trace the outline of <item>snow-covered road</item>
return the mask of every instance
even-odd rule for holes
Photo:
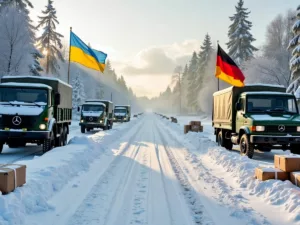
[[[77,133],[70,141],[68,146],[55,149],[40,157],[26,162],[28,169],[28,180],[25,186],[6,196],[0,196],[0,224],[17,224],[74,225],[79,224],[96,225],[128,225],[134,224],[163,225],[184,225],[206,224],[217,225],[272,224],[276,225],[287,224],[299,224],[300,204],[300,191],[288,181],[276,181],[260,182],[253,178],[254,169],[260,162],[221,149],[203,133],[190,133],[184,136],[181,125],[172,123],[153,114],[149,114],[133,120],[129,123],[115,125],[113,130],[88,134]]]

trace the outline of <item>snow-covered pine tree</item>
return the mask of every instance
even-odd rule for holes
[[[209,61],[211,58],[213,52],[212,41],[211,43],[211,38],[208,33],[207,35],[206,33],[202,46],[200,47],[200,51],[198,55],[199,60],[198,65],[197,71],[198,75],[197,80],[198,88],[197,88],[199,92],[203,87],[203,82],[205,79],[205,77],[204,77],[206,73],[205,72],[207,68]]]
[[[60,50],[63,46],[62,45],[61,38],[64,36],[57,32],[56,31],[56,24],[59,24],[58,19],[57,21],[56,11],[54,7],[53,6],[53,0],[48,0],[48,3],[45,11],[42,11],[43,16],[39,16],[40,21],[37,27],[37,29],[43,27],[44,31],[42,35],[37,39],[40,44],[40,50],[44,50],[47,52],[46,59],[46,73],[49,74],[49,71],[50,72],[59,76],[59,72],[58,71],[60,67],[59,68],[58,60],[60,60],[64,62],[64,59],[62,54]]]
[[[243,7],[244,3],[244,0],[239,0],[238,5],[234,8],[236,8],[236,13],[231,17],[229,17],[232,23],[229,27],[228,35],[229,39],[227,46],[229,50],[229,54],[238,66],[242,65],[242,63],[252,58],[253,58],[253,53],[259,49],[254,47],[251,43],[255,40],[250,32],[253,23],[246,19],[249,17],[250,12],[247,12],[248,9]]]
[[[188,78],[188,65],[186,64],[183,70],[182,77],[182,88],[181,86],[182,92],[182,113],[186,111],[187,105],[187,100],[188,86],[189,86],[188,84],[189,82],[187,78]]]
[[[21,11],[27,14],[29,14],[29,10],[27,6],[31,7],[29,8],[33,8],[33,7],[32,3],[28,0],[1,0],[0,3],[0,9],[6,7],[6,6],[10,6],[11,8],[11,6],[15,7]]]
[[[30,73],[35,76],[41,76],[40,72],[44,71],[43,70],[43,69],[40,64],[39,62],[39,58],[43,58],[44,56],[37,50],[30,54],[32,54],[34,59],[34,63],[31,65],[29,65],[30,69]]]
[[[292,57],[290,61],[290,69],[292,73],[292,79],[293,81],[287,90],[287,91],[291,93],[295,93],[300,86],[300,4],[297,9],[296,17],[296,21],[294,25],[292,26],[293,38],[290,42],[288,48],[288,49],[292,50]]]
[[[187,78],[188,82],[187,99],[188,106],[190,107],[192,111],[196,111],[198,109],[197,98],[197,88],[198,86],[196,80],[197,82],[197,72],[198,58],[196,52],[193,52],[193,53],[188,69]]]
[[[83,82],[82,81],[81,75],[79,70],[78,70],[75,77],[72,82],[73,91],[72,98],[73,109],[77,111],[77,107],[81,105],[85,100],[86,98],[86,94]]]
[[[103,85],[102,87],[102,85],[98,85],[96,88],[95,97],[97,99],[103,99],[104,95]]]

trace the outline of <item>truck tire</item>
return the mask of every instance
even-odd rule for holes
[[[223,138],[222,131],[219,131],[217,138],[218,147],[219,146],[224,147],[224,139]]]
[[[51,150],[51,148],[52,150],[55,144],[55,139],[54,134],[55,133],[51,132],[51,135],[49,139],[44,139],[43,146],[43,153],[45,153]]]
[[[253,144],[251,144],[247,135],[248,134],[243,134],[245,135],[242,135],[240,142],[240,153],[241,155],[245,155],[249,157],[248,158],[252,159],[252,158],[254,154],[254,148]]]
[[[81,133],[85,133],[85,127],[83,126],[81,126]]]
[[[86,128],[86,131],[89,132],[92,130],[90,128]]]
[[[63,146],[66,146],[67,145],[68,137],[68,129],[66,125],[64,128],[64,137]]]

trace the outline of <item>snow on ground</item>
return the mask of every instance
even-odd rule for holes
[[[70,179],[85,171],[88,171],[92,162],[105,152],[105,146],[121,137],[132,125],[138,122],[138,120],[134,120],[129,124],[124,124],[121,126],[116,126],[111,130],[104,132],[98,132],[91,137],[82,135],[73,137],[67,146],[56,148],[39,157],[35,157],[31,160],[21,161],[15,162],[17,163],[27,165],[27,182],[22,188],[18,188],[13,192],[7,195],[0,195],[0,224],[24,224],[24,218],[28,213],[28,215],[53,209],[52,205],[48,203],[49,198],[56,194],[59,191],[67,184]],[[79,128],[75,129],[75,125],[73,125],[70,130],[79,130]]]
[[[218,147],[216,143],[212,141],[203,133],[189,133],[184,135],[181,125],[172,123],[164,119],[161,119],[165,125],[165,133],[169,134],[170,139],[173,137],[174,145],[179,147],[182,162],[189,174],[195,173],[195,179],[198,179],[202,192],[210,199],[214,198],[220,201],[220,205],[227,206],[231,211],[230,216],[246,220],[246,224],[300,224],[300,189],[292,184],[290,181],[285,181],[271,180],[263,182],[259,181],[254,178],[254,171],[256,167],[260,166],[260,162],[243,157],[237,154],[232,151],[228,151],[223,148]],[[269,164],[268,167],[274,167]],[[291,154],[287,151],[286,154]]]
[[[215,225],[269,224],[280,225],[300,224],[300,209],[299,204],[300,189],[294,186],[288,181],[283,182],[274,180],[261,182],[254,179],[254,170],[261,162],[242,157],[233,151],[227,151],[219,147],[204,133],[193,133],[183,134],[183,127],[153,114],[149,114],[117,126],[113,130],[96,132],[74,136],[65,147],[57,148],[33,160],[20,162],[27,164],[27,182],[24,186],[5,196],[0,196],[0,224],[24,224],[33,225],[37,224],[74,225],[78,224],[101,225],[125,224],[172,225],[192,224]]]

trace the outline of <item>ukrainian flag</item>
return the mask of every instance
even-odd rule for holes
[[[70,62],[75,62],[92,69],[103,72],[105,68],[105,61],[108,55],[100,51],[95,50],[91,48],[87,45],[77,36],[71,31],[70,38]]]

